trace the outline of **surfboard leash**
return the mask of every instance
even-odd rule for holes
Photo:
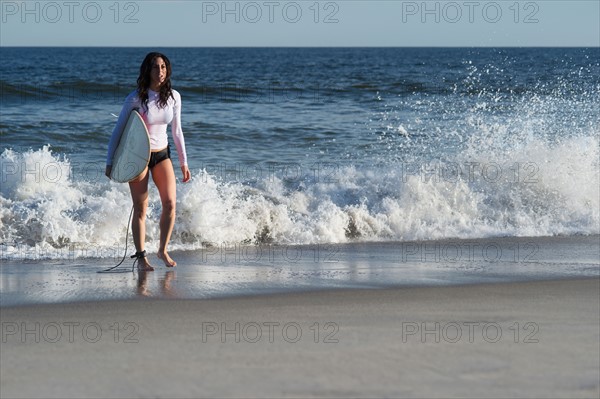
[[[123,257],[118,264],[114,266],[104,270],[98,271],[98,273],[123,273],[130,272],[127,270],[121,270],[115,271],[115,269],[121,265],[124,261],[127,255],[128,240],[129,230],[131,224],[134,208],[133,206],[132,206],[127,227],[125,243],[125,248]],[[133,261],[131,272],[133,273],[136,264],[139,258],[139,254],[137,252],[130,258],[135,258],[134,263]],[[143,251],[144,255],[145,257],[145,251]]]

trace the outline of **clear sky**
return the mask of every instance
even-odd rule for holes
[[[239,1],[152,0],[134,1],[99,0],[15,1],[0,0],[0,46],[113,46],[160,47],[261,46],[600,46],[600,0],[549,0],[527,1],[507,0],[485,1],[395,1],[342,0],[332,1],[281,1],[277,0]]]

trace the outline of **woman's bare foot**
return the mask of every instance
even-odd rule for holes
[[[163,261],[166,267],[175,267],[177,264],[173,259],[172,260],[166,251],[162,253],[158,252],[157,255],[157,257]]]
[[[147,251],[144,250],[140,251],[136,251],[136,253],[130,257],[134,259],[137,264],[138,271],[143,272],[154,271],[154,268],[151,266],[146,257],[146,252]]]
[[[146,257],[142,257],[137,259],[138,263],[137,262],[138,271],[145,272],[154,271],[154,268],[151,266]]]

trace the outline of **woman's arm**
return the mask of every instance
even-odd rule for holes
[[[179,160],[183,176],[183,182],[186,182],[190,180],[191,176],[187,163],[187,158],[184,138],[181,126],[181,95],[175,90],[173,90],[174,103],[173,118],[171,125],[171,130],[174,142],[176,146]]]

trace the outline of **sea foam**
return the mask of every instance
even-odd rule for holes
[[[341,165],[324,180],[309,174],[289,180],[274,176],[254,181],[227,181],[204,170],[194,170],[191,183],[177,185],[177,217],[171,245],[171,249],[195,249],[218,245],[237,245],[341,243],[357,241],[399,241],[450,238],[479,238],[499,236],[544,236],[600,233],[599,172],[599,141],[596,133],[585,137],[568,137],[553,143],[534,138],[505,151],[465,150],[446,160],[420,164],[406,163],[366,166]],[[123,249],[131,202],[128,186],[100,178],[90,180],[72,179],[69,160],[45,148],[18,153],[8,149],[1,154],[2,180],[0,217],[2,259],[86,257],[116,257]],[[161,204],[156,188],[150,182],[150,196],[147,220],[147,249],[157,250]]]

